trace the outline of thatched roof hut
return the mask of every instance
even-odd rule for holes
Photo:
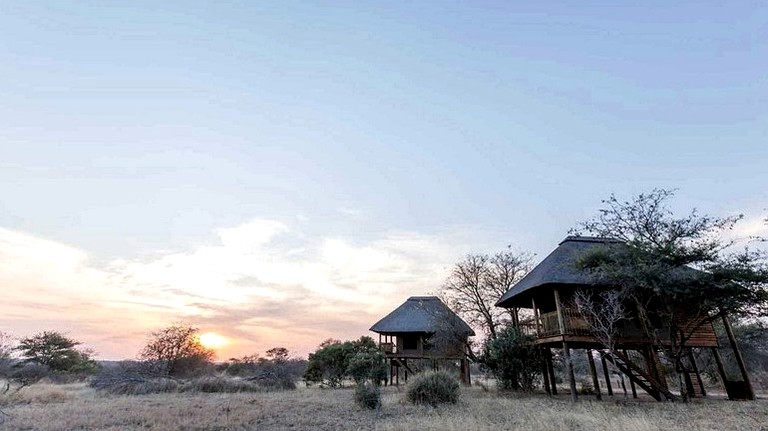
[[[384,335],[394,335],[400,333],[436,333],[449,328],[453,332],[458,332],[466,337],[476,335],[471,327],[450,309],[436,296],[415,296],[409,298],[397,308],[373,325],[369,330]]]
[[[437,370],[439,360],[460,361],[460,380],[465,384],[470,384],[469,362],[466,356],[469,337],[476,334],[471,327],[435,296],[415,296],[409,298],[402,304],[372,326],[370,330],[379,334],[379,342],[382,350],[390,360],[389,380],[391,384],[398,384],[401,368],[404,369],[406,382],[409,373],[414,373],[414,370],[423,369],[425,362]]]
[[[587,286],[608,286],[609,284],[596,280],[587,272],[578,270],[575,264],[578,257],[582,254],[597,247],[614,247],[624,243],[614,239],[583,236],[568,236],[541,262],[497,301],[496,306],[507,308],[519,307],[530,308],[532,298],[538,296],[542,290],[551,291],[554,287],[572,289]],[[546,295],[547,303],[552,295]],[[552,299],[552,303],[550,308],[554,308],[554,303]],[[546,305],[542,303],[538,306]]]

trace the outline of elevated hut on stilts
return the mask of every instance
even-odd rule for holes
[[[389,363],[389,384],[399,384],[401,373],[406,383],[409,375],[420,369],[439,369],[441,361],[458,362],[460,370],[460,381],[467,386],[471,383],[469,361],[467,357],[468,337],[475,335],[471,327],[445,305],[437,296],[413,296],[371,327],[371,331],[379,334],[379,344]]]
[[[568,237],[525,277],[502,296],[496,305],[514,310],[515,317],[523,309],[529,310],[533,320],[513,319],[513,324],[534,337],[536,344],[541,347],[546,359],[544,381],[547,392],[557,394],[557,389],[553,361],[553,349],[560,349],[566,366],[566,375],[564,380],[568,382],[571,398],[575,401],[577,397],[576,381],[571,359],[578,349],[586,353],[593,384],[598,398],[602,397],[596,360],[600,361],[608,395],[613,393],[608,368],[609,362],[630,381],[633,396],[637,396],[638,388],[660,401],[676,399],[666,382],[659,356],[672,341],[660,334],[669,334],[669,323],[662,315],[648,316],[656,323],[653,329],[643,323],[650,319],[639,319],[637,309],[628,304],[629,318],[621,322],[616,333],[614,348],[609,352],[594,333],[591,317],[583,314],[574,306],[574,295],[577,290],[598,291],[617,287],[598,281],[576,267],[576,258],[595,247],[621,246],[621,242],[604,238],[582,237]],[[718,339],[710,317],[699,315],[697,304],[691,303],[690,318],[684,318],[681,326],[689,329],[683,347],[686,351],[685,369],[677,370],[683,375],[689,396],[707,396],[694,353],[698,350],[708,350],[713,355],[729,398],[755,399],[749,377],[727,317],[722,319],[741,374],[741,380],[731,380],[726,374],[718,348]]]

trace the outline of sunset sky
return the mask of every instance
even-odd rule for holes
[[[363,2],[194,2],[33,2],[0,0],[0,331],[21,336],[48,329],[65,332],[110,359],[135,357],[151,331],[173,322],[186,322],[227,338],[219,359],[284,346],[303,356],[326,338],[354,339],[409,296],[436,292],[452,264],[468,252],[493,252],[508,246],[543,257],[580,221],[595,214],[602,199],[613,193],[624,198],[655,187],[678,188],[674,207],[719,215],[746,214],[733,237],[768,233],[768,99],[768,5],[764,2],[644,2],[634,5],[600,2]]]

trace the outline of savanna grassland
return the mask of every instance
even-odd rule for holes
[[[404,388],[383,387],[381,408],[375,411],[363,410],[353,402],[353,389],[336,389],[302,388],[292,391],[226,394],[182,393],[140,395],[104,395],[83,384],[59,385],[37,384],[3,400],[0,429],[9,430],[284,430],[395,430],[418,429],[427,431],[523,429],[532,430],[576,430],[619,429],[623,431],[648,430],[768,430],[768,399],[749,402],[734,402],[715,397],[696,400],[690,404],[657,403],[649,400],[626,400],[622,397],[607,397],[607,401],[595,402],[585,397],[575,405],[563,398],[549,398],[544,395],[504,396],[481,387],[462,388],[459,404],[436,408],[415,406],[404,401]]]

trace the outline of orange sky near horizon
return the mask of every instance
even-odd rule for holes
[[[227,338],[228,343],[216,348],[218,360],[258,353],[277,346],[288,348],[294,356],[305,356],[327,338],[356,339],[363,335],[375,336],[367,328],[411,296],[433,293],[444,279],[450,266],[471,249],[472,240],[460,231],[446,231],[436,235],[426,235],[409,232],[391,232],[365,244],[355,244],[341,238],[307,238],[300,248],[295,248],[295,237],[288,225],[276,221],[256,219],[241,225],[217,230],[212,240],[188,250],[150,253],[135,259],[117,259],[103,263],[96,262],[85,250],[22,232],[0,228],[0,285],[15,287],[4,291],[4,299],[0,305],[0,331],[19,337],[47,330],[61,331],[93,348],[101,359],[134,359],[153,331],[176,322],[197,326],[201,333],[213,332]]]

